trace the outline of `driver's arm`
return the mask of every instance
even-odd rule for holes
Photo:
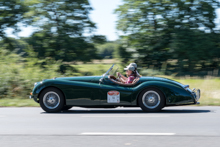
[[[120,80],[122,83],[126,83],[126,80],[121,77],[120,76]]]
[[[118,71],[117,75],[119,78],[124,80],[125,81],[128,79],[120,73]]]
[[[125,80],[126,82],[127,78],[128,77],[126,77],[121,74],[121,78]]]

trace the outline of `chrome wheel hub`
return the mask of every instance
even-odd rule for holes
[[[57,107],[60,103],[60,98],[58,94],[55,92],[52,91],[48,92],[44,95],[43,100],[44,105],[48,108],[50,109],[54,109],[57,108]]]
[[[143,101],[144,106],[150,109],[154,109],[155,108],[159,105],[161,100],[160,99],[160,95],[155,91],[151,90],[149,91],[148,91],[144,94],[142,98],[142,103]]]
[[[55,103],[55,99],[52,97],[50,97],[47,102],[51,104],[54,104]]]
[[[149,103],[154,103],[155,102],[155,98],[153,97],[149,97],[148,100]]]

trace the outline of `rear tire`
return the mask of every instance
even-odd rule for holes
[[[165,105],[165,98],[162,92],[159,90],[155,88],[150,88],[143,90],[139,96],[138,99],[138,103],[140,107],[141,107],[143,111],[150,112],[157,112],[161,110]]]
[[[43,110],[49,113],[51,113],[60,112],[62,109],[64,105],[64,97],[62,93],[59,89],[51,87],[52,88],[48,88],[44,89],[40,95],[39,99],[40,101],[40,105]]]
[[[68,110],[72,108],[74,106],[63,106],[62,110]]]

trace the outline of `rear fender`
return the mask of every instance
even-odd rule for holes
[[[132,104],[137,104],[137,100],[140,94],[144,89],[149,88],[155,88],[160,90],[164,95],[166,99],[166,105],[174,105],[187,104],[194,103],[194,99],[192,95],[187,91],[180,86],[176,84],[172,83],[170,83],[162,81],[147,81],[142,83],[136,87],[134,87],[134,94],[132,98]]]

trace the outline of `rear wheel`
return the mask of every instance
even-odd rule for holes
[[[138,99],[139,106],[141,107],[143,111],[155,112],[159,111],[163,108],[165,103],[165,99],[163,93],[159,90],[154,88],[151,88],[147,89],[141,92],[141,93]]]
[[[62,110],[68,110],[72,108],[74,106],[63,106]]]
[[[43,90],[41,94],[40,95],[39,99],[40,101],[40,105],[43,110],[49,113],[53,113],[61,111],[64,105],[64,97],[62,93],[59,89],[55,88],[48,88],[44,90]]]

